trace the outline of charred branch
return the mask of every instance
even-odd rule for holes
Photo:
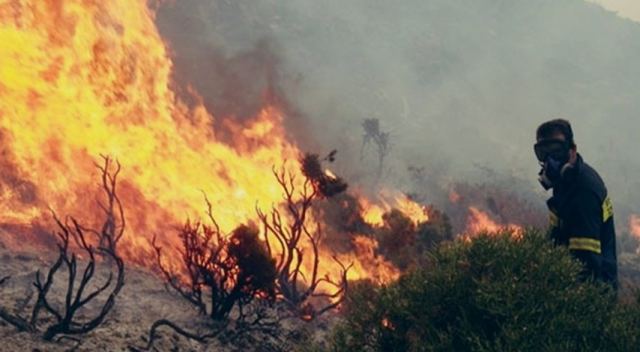
[[[284,168],[279,171],[274,170],[274,175],[283,192],[284,212],[274,206],[268,215],[257,208],[258,216],[264,228],[267,246],[270,254],[276,257],[277,280],[276,280],[278,292],[297,315],[305,319],[310,320],[323,313],[336,307],[339,303],[316,309],[310,304],[310,299],[314,297],[324,297],[340,301],[347,288],[347,273],[350,268],[337,261],[343,269],[340,280],[336,282],[329,279],[319,277],[320,257],[319,249],[322,238],[322,228],[320,223],[316,223],[313,230],[309,228],[310,222],[309,214],[314,200],[322,194],[320,186],[317,181],[320,169],[316,164],[317,158],[306,156],[303,160],[303,172],[306,176],[301,189],[296,192],[295,186],[296,182],[295,175],[286,172]],[[325,294],[317,293],[319,285],[323,283],[336,287],[334,294]],[[305,275],[302,269],[304,260],[308,255],[311,265],[310,271]]]
[[[1,307],[0,308],[0,318],[16,328],[18,331],[23,332],[27,331],[28,332],[34,332],[35,330],[33,326],[25,319],[17,315],[12,314],[7,310]]]
[[[147,350],[151,349],[159,337],[158,330],[163,327],[169,328],[170,329],[179,335],[192,340],[202,343],[206,343],[210,339],[214,338],[220,334],[224,330],[221,328],[216,330],[208,334],[200,335],[196,333],[190,332],[182,328],[177,324],[169,320],[165,319],[161,319],[153,323],[150,329],[147,345],[139,350]],[[130,348],[135,351],[140,349],[134,348]]]
[[[45,328],[42,337],[49,341],[60,335],[80,335],[91,331],[101,324],[113,307],[117,296],[124,285],[124,263],[117,252],[117,243],[121,239],[124,229],[124,214],[122,205],[116,193],[116,184],[121,165],[117,164],[113,172],[111,159],[104,157],[104,164],[97,167],[102,173],[102,187],[107,199],[107,205],[100,205],[105,217],[101,230],[86,229],[74,218],[70,217],[65,221],[60,220],[54,212],[53,216],[58,228],[56,235],[58,239],[58,257],[44,277],[39,270],[36,274],[34,285],[38,294],[37,300],[29,320],[9,313],[5,310],[0,310],[0,317],[22,331],[38,332],[38,324],[40,316],[43,311],[53,317],[53,322]],[[51,303],[51,289],[55,279],[62,269],[67,272],[64,299],[61,308]],[[108,295],[98,313],[92,319],[82,320],[78,318],[78,311],[92,302],[98,297]],[[92,290],[88,288],[95,286],[98,257],[102,258],[114,267],[105,282]],[[96,247],[86,234],[96,234]],[[80,252],[86,262],[84,266],[80,264],[79,256]],[[72,246],[78,248],[74,252]]]
[[[204,344],[209,342],[215,339],[222,344],[232,344],[237,343],[244,338],[246,339],[259,338],[249,345],[254,349],[257,343],[261,343],[261,350],[269,350],[267,340],[276,341],[281,342],[282,336],[281,324],[282,319],[274,315],[269,305],[265,305],[263,299],[249,306],[244,306],[250,308],[244,312],[244,317],[235,319],[234,321],[209,321],[205,328],[195,329],[205,331],[191,331],[183,327],[177,323],[167,319],[161,319],[155,322],[151,327],[147,336],[142,339],[147,343],[143,347],[130,346],[129,349],[133,351],[146,351],[151,350],[161,337],[161,330],[170,330],[182,337]]]
[[[176,273],[169,269],[163,260],[162,251],[155,238],[152,243],[156,253],[157,265],[167,284],[183,298],[194,306],[202,316],[206,316],[214,326],[209,333],[204,335],[193,333],[166,319],[157,320],[151,327],[147,344],[143,349],[150,349],[158,336],[158,328],[167,327],[182,336],[202,343],[216,337],[223,332],[231,332],[229,320],[234,317],[234,334],[240,335],[254,330],[269,331],[274,321],[266,318],[256,300],[269,303],[274,301],[276,293],[275,284],[276,271],[275,262],[271,257],[265,245],[259,238],[257,229],[241,225],[229,235],[223,233],[214,218],[211,203],[207,200],[209,218],[211,225],[187,222],[178,233],[181,243],[181,271]]]
[[[329,173],[322,168],[321,160],[317,154],[305,154],[301,160],[302,170],[303,175],[309,180],[318,194],[326,198],[335,196],[346,191],[348,184],[339,177]],[[335,155],[337,152],[335,150],[322,159],[331,162],[335,161]]]

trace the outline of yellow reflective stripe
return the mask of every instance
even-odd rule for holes
[[[608,196],[604,201],[602,205],[603,218],[603,222],[605,222],[609,220],[613,215],[613,207],[611,199]]]
[[[594,252],[601,255],[601,244],[599,240],[591,238],[579,237],[569,238],[569,250],[582,250]]]

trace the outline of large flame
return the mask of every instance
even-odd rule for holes
[[[152,231],[160,224],[201,214],[204,192],[210,197],[221,226],[227,231],[252,217],[256,203],[266,207],[279,200],[280,191],[270,174],[272,166],[297,157],[297,149],[284,140],[278,109],[267,107],[252,121],[235,133],[233,147],[216,141],[211,128],[212,117],[201,107],[189,110],[176,97],[170,88],[171,62],[153,22],[153,15],[143,1],[120,0],[104,1],[10,1],[0,6],[0,132],[18,178],[37,184],[37,202],[24,201],[24,194],[16,193],[14,187],[3,187],[1,198],[5,207],[18,210],[0,214],[1,222],[32,221],[39,217],[43,202],[60,212],[78,214],[95,200],[86,193],[94,188],[96,177],[93,161],[100,154],[109,154],[122,162],[124,183],[121,193],[129,213],[129,222],[132,226],[128,240],[135,243],[135,236]]]
[[[300,151],[285,138],[281,114],[276,106],[266,106],[254,119],[240,124],[230,120],[224,120],[226,135],[223,143],[217,136],[225,132],[213,129],[213,118],[200,103],[189,107],[171,89],[172,62],[154,23],[154,14],[143,0],[88,1],[84,0],[2,0],[0,4],[0,177],[0,224],[32,225],[46,223],[49,207],[61,214],[72,214],[85,221],[95,218],[98,192],[95,160],[102,154],[114,157],[123,165],[119,193],[125,206],[128,227],[122,247],[128,260],[144,264],[153,262],[148,238],[156,234],[165,244],[176,245],[173,227],[188,217],[199,218],[203,215],[205,193],[223,232],[229,232],[237,225],[255,220],[256,205],[265,210],[282,201],[282,191],[272,174],[272,168],[299,157]],[[374,254],[375,243],[361,239],[356,243],[360,251],[341,259],[355,263],[350,277],[389,280],[397,276],[392,266]],[[322,248],[324,274],[338,276],[340,271],[328,249]],[[420,215],[419,208],[406,200],[398,203]],[[291,162],[288,169],[303,179],[298,166]]]

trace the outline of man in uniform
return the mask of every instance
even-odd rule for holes
[[[547,202],[551,215],[551,237],[556,245],[567,246],[572,254],[584,264],[584,276],[605,282],[617,290],[617,265],[615,233],[612,204],[603,181],[596,171],[586,163],[578,153],[570,123],[562,118],[543,123],[537,130],[534,150],[542,168],[539,175],[541,183],[546,190],[553,189],[553,196]]]

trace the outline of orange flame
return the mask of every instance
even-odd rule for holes
[[[629,218],[629,228],[630,234],[638,238],[640,238],[640,215],[638,215],[632,214]]]
[[[370,279],[378,283],[387,283],[397,279],[400,274],[399,270],[391,263],[384,258],[376,254],[378,246],[377,241],[369,237],[363,236],[356,236],[354,239],[354,244],[356,248],[355,253],[357,260],[352,261],[355,263],[352,271],[349,272],[349,280]],[[344,258],[348,260],[349,258]]]
[[[362,196],[359,200],[363,211],[363,217],[366,222],[375,226],[384,226],[383,215],[393,209],[399,210],[411,219],[415,225],[429,221],[429,217],[425,207],[408,198],[405,194],[395,191],[383,190],[379,195],[379,204],[374,204]]]
[[[637,239],[640,239],[640,215],[633,214],[629,216],[629,233]],[[640,253],[640,247],[636,249],[636,253]]]
[[[501,231],[506,229],[513,230],[515,234],[521,233],[523,229],[520,225],[510,224],[505,225],[499,223],[494,220],[486,213],[475,207],[470,207],[467,228],[465,232],[468,235],[473,235],[484,232],[492,233]]]
[[[282,191],[272,174],[272,167],[285,160],[298,159],[300,151],[285,138],[282,114],[276,106],[265,106],[255,119],[242,124],[223,119],[224,130],[213,130],[213,118],[201,103],[191,108],[171,90],[170,76],[172,65],[167,49],[154,24],[154,14],[147,6],[147,0],[120,0],[98,1],[74,0],[13,0],[0,3],[0,162],[0,224],[39,224],[46,221],[48,206],[62,214],[73,214],[82,219],[92,219],[97,209],[95,203],[97,174],[92,162],[102,153],[120,160],[123,167],[118,191],[126,210],[128,228],[122,246],[126,259],[148,265],[154,260],[148,239],[155,233],[167,244],[177,246],[173,226],[188,217],[200,218],[204,209],[203,193],[208,196],[222,231],[229,232],[237,225],[255,220],[255,206],[265,209],[282,201]],[[386,280],[395,277],[393,266],[379,259],[368,249],[341,259],[354,262],[353,278],[376,277]],[[341,268],[332,266],[331,253],[323,248],[322,270],[328,275],[338,275]],[[303,178],[297,165],[289,165],[289,171]],[[408,201],[398,201],[399,205],[418,213]],[[376,244],[360,241],[363,248],[371,248]],[[217,136],[228,133],[223,143]]]
[[[145,246],[136,237],[173,220],[198,216],[203,208],[203,191],[210,197],[222,228],[227,231],[253,217],[256,201],[265,208],[279,200],[280,192],[272,177],[262,177],[258,181],[253,175],[270,175],[271,167],[286,159],[297,158],[298,150],[284,139],[281,113],[274,107],[266,107],[252,122],[239,127],[232,147],[217,141],[211,129],[212,118],[201,105],[189,110],[170,89],[171,62],[153,22],[153,15],[142,1],[117,0],[102,2],[37,0],[5,3],[0,10],[0,36],[3,44],[0,48],[0,133],[19,177],[37,184],[37,202],[24,202],[24,195],[3,191],[3,205],[16,210],[0,215],[2,222],[30,222],[40,218],[44,201],[59,212],[79,214],[94,201],[86,192],[92,190],[96,179],[92,161],[100,154],[110,154],[123,164],[121,196],[128,207],[130,228],[127,245],[135,247]]]
[[[363,214],[362,215],[364,220],[369,224],[376,226],[383,226],[384,223],[383,218],[384,213],[390,209],[385,208],[387,207],[371,203],[368,199],[364,198],[360,198],[359,203],[363,210]]]

